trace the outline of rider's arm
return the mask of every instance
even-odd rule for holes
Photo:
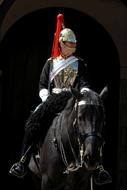
[[[77,78],[78,82],[78,87],[81,92],[82,92],[84,88],[90,88],[90,86],[88,80],[87,65],[84,60],[80,58],[79,61],[78,74]]]
[[[48,88],[49,84],[49,80],[50,66],[50,60],[47,60],[43,68],[40,76],[39,87],[39,95],[42,100],[42,102],[46,101],[46,100],[49,95],[49,89]]]

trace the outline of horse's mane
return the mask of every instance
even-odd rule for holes
[[[39,105],[38,109],[31,114],[30,115],[28,118],[27,123],[26,121],[25,129],[30,136],[31,134],[31,139],[33,135],[37,138],[44,133],[44,132],[51,124],[56,115],[64,109],[66,105],[68,100],[72,97],[72,94],[73,93],[64,91],[59,94],[55,94],[48,97],[47,101]],[[42,129],[43,131],[40,130]]]

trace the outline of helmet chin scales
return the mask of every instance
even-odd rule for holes
[[[75,54],[76,48],[77,47],[69,47],[65,45],[63,41],[61,41],[60,44],[61,49],[61,53],[66,57],[71,56],[74,52]]]

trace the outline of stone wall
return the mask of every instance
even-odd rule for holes
[[[123,190],[127,189],[127,79],[122,79],[120,83],[120,95],[119,112],[119,135],[118,133],[119,141],[118,152],[118,156],[117,167],[118,165],[117,172],[118,179],[117,182],[117,190]]]

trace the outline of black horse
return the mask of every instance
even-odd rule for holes
[[[101,151],[103,143],[103,136],[105,120],[105,115],[103,103],[103,99],[106,91],[104,90],[99,94],[90,89],[86,89],[82,94],[77,91],[73,89],[68,101],[65,107],[61,112],[57,113],[53,120],[45,138],[44,142],[40,141],[38,148],[38,155],[31,158],[31,161],[29,167],[31,171],[35,174],[34,179],[36,175],[40,181],[39,188],[42,190],[78,190],[87,190],[90,186],[89,180],[93,173],[97,168],[100,164],[101,156]]]

